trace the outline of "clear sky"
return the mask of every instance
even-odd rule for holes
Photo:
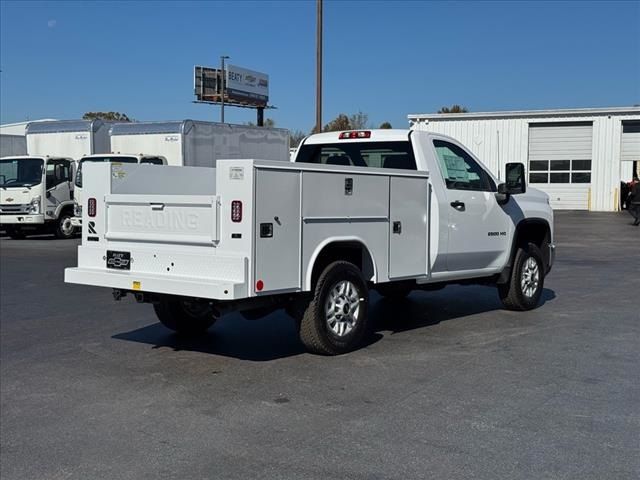
[[[366,112],[373,126],[389,120],[395,127],[406,128],[406,114],[432,112],[444,105],[459,103],[474,111],[631,105],[640,103],[640,2],[476,2],[364,1],[325,1],[324,124],[340,113]],[[220,55],[229,55],[233,64],[270,74],[270,102],[279,108],[268,113],[278,126],[309,131],[315,122],[315,1],[155,2],[20,2],[0,1],[0,121],[4,123],[39,118],[78,118],[86,111],[111,110],[124,112],[138,120],[196,119],[219,120],[219,107],[193,103],[193,65],[218,66]],[[247,109],[226,109],[226,121],[236,123],[255,120],[255,112]]]

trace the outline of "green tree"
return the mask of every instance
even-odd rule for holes
[[[390,122],[385,121],[378,127],[381,129],[391,129],[393,128]]]
[[[133,121],[124,113],[110,111],[108,112],[87,112],[83,115],[82,119],[86,120],[90,120],[99,119],[107,121],[125,122],[129,122]]]
[[[448,113],[465,113],[469,111],[466,107],[456,104],[455,104],[450,107],[442,107],[437,113],[441,114]]]

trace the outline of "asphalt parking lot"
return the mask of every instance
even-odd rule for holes
[[[502,311],[496,291],[488,287],[448,287],[442,291],[413,293],[407,302],[395,303],[375,298],[371,309],[379,328],[367,347],[339,358],[307,355],[299,344],[292,322],[281,312],[251,323],[234,314],[220,320],[204,339],[183,341],[158,324],[151,306],[113,301],[109,290],[63,284],[63,267],[75,265],[75,241],[60,241],[43,237],[19,241],[0,238],[0,378],[1,382],[0,469],[1,479],[239,479],[262,478],[326,479],[499,478],[566,479],[639,478],[640,468],[640,229],[630,226],[630,215],[558,212],[556,218],[558,260],[546,282],[542,307],[528,313]]]

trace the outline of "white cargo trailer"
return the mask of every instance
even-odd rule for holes
[[[34,156],[58,156],[78,159],[86,155],[98,153],[107,153],[110,149],[108,132],[112,123],[97,119],[95,120],[66,120],[35,122],[28,125],[26,131],[27,154]]]
[[[111,153],[158,155],[166,158],[169,166],[191,166],[214,167],[217,159],[256,158],[287,161],[289,157],[289,132],[285,129],[279,129],[188,120],[182,121],[121,123],[112,125],[110,132]]]
[[[0,134],[0,157],[20,155],[26,155],[27,150],[25,136],[21,135]]]

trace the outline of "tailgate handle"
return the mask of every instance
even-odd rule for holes
[[[151,209],[154,210],[162,211],[165,207],[165,204],[163,203],[151,203]]]

